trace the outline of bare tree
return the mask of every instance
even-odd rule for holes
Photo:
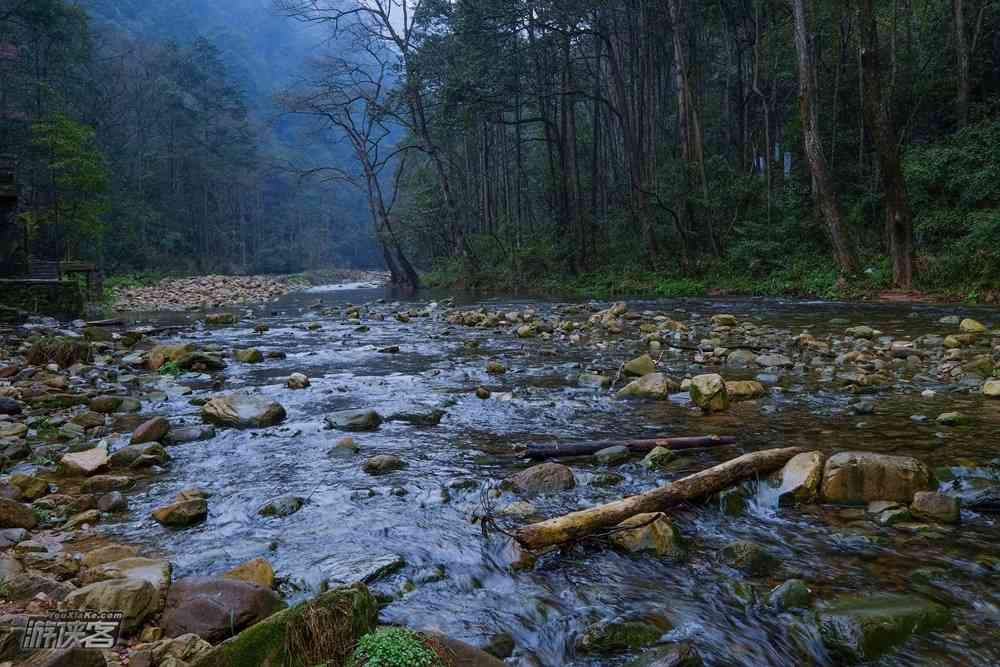
[[[419,277],[402,250],[390,215],[397,189],[392,183],[393,196],[387,200],[383,183],[387,172],[394,169],[392,178],[397,179],[403,168],[402,157],[408,147],[394,148],[387,146],[391,132],[385,112],[388,94],[387,69],[384,59],[370,58],[360,63],[339,57],[328,56],[315,61],[313,69],[315,75],[296,90],[284,93],[279,100],[286,113],[313,118],[318,122],[320,131],[333,131],[338,139],[349,142],[360,172],[340,166],[325,166],[301,171],[304,176],[318,175],[324,178],[348,183],[362,189],[366,194],[377,240],[394,283],[410,290],[419,289]]]

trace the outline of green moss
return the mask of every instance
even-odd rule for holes
[[[28,364],[43,366],[51,363],[55,363],[64,368],[79,362],[91,362],[93,357],[90,343],[85,340],[67,337],[49,336],[35,341],[29,349],[27,355]]]
[[[353,651],[359,638],[373,630],[377,621],[377,603],[363,583],[352,586],[335,589],[288,609],[284,610],[245,630],[232,640],[218,646],[194,664],[198,667],[241,667],[248,665],[263,667],[308,667],[322,663],[334,667],[344,667]]]

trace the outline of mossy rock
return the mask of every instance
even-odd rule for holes
[[[376,628],[378,605],[365,585],[360,584],[334,589],[276,614],[244,630],[237,636],[221,644],[200,658],[192,667],[242,667],[248,665],[263,667],[309,667],[320,664],[336,667],[346,666],[359,639]]]
[[[835,658],[838,664],[849,664],[872,661],[894,650],[914,634],[926,633],[950,625],[951,613],[946,607],[918,596],[884,593],[882,594],[841,596],[817,612],[820,634],[826,648]]]
[[[599,622],[589,627],[576,642],[576,650],[583,654],[612,654],[634,650],[650,646],[658,642],[663,634],[670,630],[669,623],[658,624],[646,619],[621,619]]]
[[[90,343],[86,340],[68,337],[51,336],[42,338],[32,344],[27,353],[27,362],[32,365],[42,366],[52,363],[56,363],[61,367],[65,368],[80,362],[89,363],[93,361],[93,355]]]

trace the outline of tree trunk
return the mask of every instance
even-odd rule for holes
[[[953,0],[954,32],[956,56],[957,82],[957,118],[959,127],[963,127],[968,123],[970,87],[970,52],[968,44],[965,15],[965,5],[964,0]]]
[[[800,96],[800,109],[805,150],[813,180],[816,200],[829,232],[837,264],[844,275],[858,272],[859,266],[853,241],[847,231],[838,199],[835,185],[829,172],[818,131],[817,98],[814,67],[807,30],[805,0],[792,0],[794,19],[794,37],[798,60]]]
[[[522,527],[515,532],[515,540],[527,549],[537,549],[582,538],[613,527],[625,520],[638,514],[663,511],[683,502],[705,497],[722,490],[744,479],[768,473],[784,465],[790,458],[806,450],[798,447],[766,450],[746,454],[708,469],[675,481],[649,492]]]
[[[861,0],[861,29],[863,76],[865,91],[864,110],[868,127],[874,139],[885,196],[885,227],[893,268],[893,279],[896,286],[905,289],[912,288],[913,270],[913,223],[899,157],[899,151],[894,122],[883,97],[878,33],[872,0]]]

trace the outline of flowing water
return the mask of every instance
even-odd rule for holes
[[[191,396],[159,396],[150,409],[178,423],[200,421],[190,398],[240,388],[255,388],[284,404],[289,418],[278,428],[244,431],[221,428],[214,439],[170,447],[170,468],[132,496],[130,519],[110,529],[171,558],[177,575],[218,573],[256,556],[271,561],[293,600],[306,598],[329,573],[381,559],[403,558],[405,565],[372,585],[393,600],[381,612],[384,621],[431,629],[478,644],[497,633],[508,633],[517,645],[512,665],[623,665],[630,657],[592,659],[574,654],[574,642],[586,626],[598,620],[637,615],[662,619],[666,640],[691,639],[709,665],[834,665],[809,627],[807,611],[780,612],[741,599],[738,573],[720,564],[716,551],[735,539],[753,539],[782,561],[774,577],[747,579],[760,595],[787,578],[804,578],[820,600],[843,592],[908,591],[952,606],[957,621],[951,629],[913,638],[880,665],[1000,665],[1000,530],[993,515],[964,511],[962,525],[915,532],[876,527],[856,511],[833,507],[778,508],[775,495],[762,484],[743,516],[727,517],[712,503],[674,513],[689,550],[682,562],[623,554],[588,542],[542,558],[531,571],[511,572],[511,542],[499,531],[485,536],[473,518],[483,512],[484,490],[529,464],[512,453],[517,444],[714,433],[738,435],[739,446],[693,452],[666,473],[649,472],[634,459],[613,469],[623,483],[606,489],[589,483],[610,468],[585,460],[572,461],[577,488],[531,501],[547,517],[645,490],[747,451],[772,446],[803,446],[830,452],[857,449],[916,456],[932,466],[986,465],[1000,455],[1000,404],[915,373],[877,395],[875,415],[854,415],[848,405],[857,398],[819,383],[807,372],[764,378],[776,389],[766,398],[708,418],[692,410],[684,393],[664,402],[623,402],[575,382],[584,369],[614,374],[621,361],[639,353],[634,336],[619,348],[601,350],[516,338],[510,331],[449,326],[442,318],[415,318],[405,324],[389,316],[362,333],[341,317],[322,317],[312,305],[319,297],[327,307],[393,297],[376,288],[296,294],[260,308],[240,326],[210,330],[189,328],[169,341],[285,352],[287,357],[253,365],[229,363],[223,385],[180,378],[195,389]],[[936,320],[950,311],[931,307],[845,305],[810,302],[688,300],[629,302],[631,309],[666,313],[677,319],[726,312],[795,333],[844,331],[831,317],[868,324],[894,336],[953,331]],[[362,451],[357,457],[333,458],[327,453],[342,433],[324,429],[323,415],[344,408],[373,408],[386,415],[418,405],[445,408],[446,417],[435,427],[388,421],[377,431],[354,435]],[[192,485],[211,490],[209,519],[193,528],[171,532],[148,518],[150,511]],[[309,499],[303,509],[285,518],[262,518],[255,510],[267,500],[288,493]],[[463,302],[503,311],[531,307],[546,316],[557,301],[465,298]],[[408,468],[377,478],[361,472],[361,461],[374,454],[398,454]],[[974,416],[972,425],[952,430],[935,424],[934,416],[950,409]],[[661,361],[677,377],[703,372],[686,354]],[[313,380],[309,390],[285,389],[284,377],[302,371]],[[485,374],[488,359],[500,359],[510,370],[502,376]],[[474,396],[477,385],[494,391],[487,401]],[[500,508],[518,498],[507,492],[494,501]],[[997,322],[998,312],[981,311],[973,316]],[[940,567],[929,581],[913,572]],[[749,371],[726,373],[728,379],[753,378]],[[377,352],[387,345],[400,345],[398,355]],[[258,322],[271,327],[263,336],[252,332]],[[919,396],[926,387],[938,391],[931,399]]]

